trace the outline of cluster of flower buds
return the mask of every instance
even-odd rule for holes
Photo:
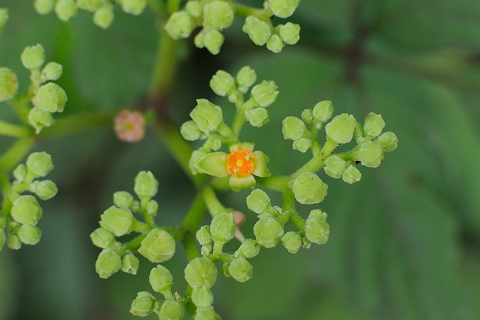
[[[110,28],[114,18],[114,8],[111,0],[35,0],[34,3],[35,10],[40,14],[45,15],[53,11],[54,11],[59,19],[63,21],[68,21],[77,14],[78,9],[93,12],[93,22],[98,26],[104,29]],[[123,12],[134,15],[140,15],[144,10],[147,4],[147,0],[115,0],[121,5]]]
[[[21,248],[22,244],[33,245],[37,244],[40,240],[42,233],[37,225],[42,215],[42,209],[38,202],[37,198],[44,200],[48,200],[54,197],[57,193],[57,188],[54,182],[50,180],[37,180],[46,176],[53,168],[52,160],[50,155],[44,152],[37,152],[31,154],[27,159],[26,164],[19,164],[13,172],[15,180],[10,187],[4,191],[5,195],[9,200],[3,204],[9,203],[10,209],[10,215],[0,217],[0,251],[6,241],[9,248],[16,250]],[[32,194],[23,194],[27,192]]]

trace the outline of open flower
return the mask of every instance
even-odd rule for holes
[[[255,187],[256,183],[255,179],[253,175],[261,177],[266,177],[270,176],[266,165],[268,161],[268,157],[261,151],[253,151],[253,144],[247,143],[231,146],[229,154],[222,152],[215,152],[207,154],[198,161],[195,166],[199,172],[206,173],[218,177],[225,177],[231,174],[229,182],[231,188],[235,191],[245,188]]]

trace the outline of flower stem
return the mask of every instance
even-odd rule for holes
[[[227,210],[221,203],[218,199],[213,188],[210,186],[206,186],[203,192],[203,198],[208,209],[212,217],[214,217],[218,215],[223,212],[226,212]]]
[[[0,120],[0,135],[15,137],[22,138],[22,137],[26,137],[32,135],[33,131],[29,128],[25,126],[22,126],[9,123],[5,121]]]
[[[14,168],[21,160],[31,149],[36,141],[31,137],[26,137],[19,140],[12,145],[0,158],[0,172],[8,172]]]

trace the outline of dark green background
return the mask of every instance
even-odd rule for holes
[[[271,122],[260,129],[246,125],[241,137],[269,155],[272,173],[290,174],[309,158],[291,149],[291,141],[282,140],[281,120],[288,115],[300,116],[302,110],[321,100],[332,100],[337,113],[350,112],[360,121],[371,111],[382,114],[387,124],[385,130],[395,132],[400,140],[398,150],[386,155],[384,163],[377,170],[361,167],[363,179],[352,186],[318,173],[330,188],[325,201],[316,206],[301,206],[304,217],[314,207],[326,211],[331,228],[330,242],[291,255],[281,246],[264,251],[252,261],[255,277],[244,285],[220,276],[214,287],[215,308],[225,320],[350,319],[445,319],[480,320],[480,131],[477,124],[480,117],[480,1],[467,0],[302,0],[298,11],[288,20],[301,24],[301,42],[277,55],[254,45],[242,31],[240,18],[225,34],[227,40],[218,57],[192,47],[191,39],[185,41],[170,107],[171,118],[178,125],[187,120],[196,98],[208,98],[223,106],[227,120],[233,116],[233,107],[225,100],[215,99],[207,83],[219,67],[234,73],[247,63],[258,72],[258,80],[275,80],[281,90],[276,103],[269,108]],[[137,291],[150,290],[147,278],[151,265],[142,258],[139,275],[117,274],[107,280],[100,280],[93,267],[99,250],[90,243],[89,234],[97,227],[100,214],[112,203],[111,194],[119,190],[133,191],[133,179],[139,170],[151,170],[160,182],[160,191],[156,198],[162,208],[156,220],[162,224],[180,224],[194,196],[193,188],[151,128],[140,143],[128,144],[117,141],[111,129],[100,129],[42,142],[35,149],[51,153],[56,167],[50,176],[61,190],[55,198],[42,204],[45,213],[39,224],[44,236],[38,245],[13,252],[5,247],[0,254],[0,319],[80,319],[97,320],[136,319],[127,312]],[[137,18],[123,13],[117,6],[113,26],[105,32],[91,23],[91,14],[82,11],[67,24],[59,21],[53,13],[43,17],[34,12],[31,0],[2,0],[1,6],[9,8],[11,17],[0,39],[0,65],[16,70],[24,91],[28,83],[28,74],[18,59],[24,47],[40,43],[46,48],[47,61],[56,60],[64,65],[64,76],[57,82],[65,88],[69,98],[64,114],[129,106],[143,98],[148,89],[157,40],[155,15],[149,10]],[[221,196],[225,205],[245,212],[248,219],[243,232],[251,237],[256,216],[245,207],[246,190]],[[175,259],[165,264],[174,273],[175,290],[184,291],[183,269],[186,261],[180,244]],[[0,103],[0,117],[15,122],[14,114],[5,103]],[[4,150],[15,140],[2,137],[0,150]],[[281,204],[280,194],[271,193],[274,204]],[[262,1],[248,1],[259,6]]]

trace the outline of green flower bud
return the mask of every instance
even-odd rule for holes
[[[356,124],[356,119],[351,115],[346,114],[348,113],[344,113],[333,118],[331,122],[327,124],[325,129],[328,137],[333,141],[340,145],[341,144],[349,143],[352,139],[354,131]]]
[[[265,45],[271,36],[271,29],[269,25],[265,22],[260,20],[254,16],[250,16],[246,18],[244,26],[242,28],[243,31],[249,35],[249,37],[256,45],[261,46]]]
[[[210,230],[213,240],[222,243],[226,243],[234,238],[236,227],[232,212],[227,213],[225,212],[214,217],[211,222],[210,226]]]
[[[148,171],[140,171],[135,178],[134,187],[134,191],[140,198],[144,197],[145,198],[151,198],[157,194],[158,190],[158,185],[159,185],[158,181],[154,176],[152,172]]]
[[[237,249],[236,256],[238,256],[248,258],[252,258],[256,256],[257,256],[260,251],[261,246],[254,240],[252,239],[248,239],[243,243],[242,243],[238,250]]]
[[[285,45],[283,41],[278,34],[273,34],[268,40],[266,45],[268,50],[273,51],[271,52],[277,53],[281,52],[283,48]]]
[[[50,13],[53,9],[55,4],[55,0],[35,0],[34,5],[35,10],[40,14],[43,15]]]
[[[349,166],[344,172],[342,176],[343,181],[347,183],[352,184],[355,182],[361,181],[360,180],[362,175],[361,174],[359,170],[353,166]]]
[[[0,8],[0,34],[1,34],[6,23],[9,17],[8,12],[8,10],[4,8]],[[1,245],[0,247],[0,252],[1,250]]]
[[[312,125],[313,123],[313,113],[312,109],[306,109],[302,112],[301,116],[302,120],[307,124]]]
[[[141,246],[137,251],[150,261],[154,263],[164,262],[171,259],[175,253],[175,239],[166,231],[157,228],[150,231],[143,241],[141,242]]]
[[[45,111],[53,113],[54,112],[63,112],[66,103],[68,99],[66,94],[64,90],[58,85],[54,83],[50,82],[41,86],[32,101],[35,106]]]
[[[299,203],[304,204],[313,204],[322,202],[327,193],[328,186],[314,173],[306,172],[297,177],[293,184],[293,191],[296,199]]]
[[[130,253],[123,256],[121,270],[126,273],[134,275],[136,275],[139,267],[139,260],[135,255]]]
[[[103,29],[108,29],[111,25],[114,19],[114,14],[112,5],[108,3],[96,10],[93,16],[93,20],[94,24],[102,28]]]
[[[324,170],[327,175],[333,178],[341,178],[344,172],[347,167],[347,165],[346,161],[339,157],[340,156],[332,155],[326,159],[325,164]]]
[[[27,169],[25,165],[23,164],[19,164],[15,169],[13,172],[13,175],[18,182],[22,182],[27,174]]]
[[[200,131],[197,125],[193,120],[189,120],[182,124],[181,129],[180,127],[180,132],[184,139],[190,141],[194,141],[202,138],[205,136],[202,131]]]
[[[220,49],[224,42],[224,38],[223,34],[219,31],[215,29],[211,29],[206,32],[203,41],[205,46],[211,54],[216,55],[220,52]]]
[[[375,138],[379,136],[385,126],[385,122],[380,114],[376,114],[372,112],[370,112],[365,119],[365,120],[363,128],[364,132],[368,135]]]
[[[77,4],[78,8],[92,12],[96,11],[98,9],[103,5],[105,4],[106,0],[77,0]]]
[[[63,66],[55,62],[50,62],[42,69],[41,76],[42,82],[58,80],[61,76],[63,71]]]
[[[36,152],[29,155],[26,162],[27,169],[31,173],[36,177],[44,177],[54,168],[51,157],[48,153],[44,152]]]
[[[90,234],[90,237],[93,244],[98,247],[104,249],[113,246],[115,242],[115,238],[114,234],[109,231],[105,229],[100,227],[101,228],[98,228]]]
[[[271,202],[269,197],[263,190],[259,189],[254,189],[246,199],[247,205],[248,208],[258,214],[263,213],[268,211],[268,210],[271,206]]]
[[[44,63],[45,59],[45,54],[43,46],[39,44],[30,47],[26,47],[23,51],[21,55],[21,61],[25,68],[30,69],[34,69],[39,67]]]
[[[0,252],[2,251],[4,244],[5,246],[6,240],[6,234],[4,229],[2,228],[0,228]]]
[[[398,139],[396,135],[392,132],[386,132],[382,134],[376,139],[376,140],[381,143],[383,147],[385,152],[389,152],[395,150],[398,146]]]
[[[329,234],[330,230],[329,225],[326,221],[326,214],[318,210],[313,210],[310,214],[308,219],[306,220],[305,233],[306,238],[310,241],[314,243],[321,244],[328,242]]]
[[[211,288],[216,280],[217,274],[217,270],[213,262],[209,259],[205,257],[200,257],[190,261],[185,270],[185,278],[188,284],[193,287],[202,287]]]
[[[297,43],[299,41],[300,37],[299,32],[300,34],[300,27],[298,24],[294,24],[290,22],[289,22],[284,25],[279,26],[279,34],[281,38],[284,42],[285,43],[289,45],[293,45]]]
[[[161,293],[165,291],[170,291],[172,287],[173,283],[173,278],[169,270],[161,265],[158,265],[150,271],[149,280],[151,286],[155,292],[157,292]]]
[[[299,4],[300,0],[268,0],[268,3],[270,8],[274,14],[276,16],[282,18],[286,18],[292,15],[295,11]]]
[[[35,226],[41,218],[42,214],[42,209],[38,203],[37,199],[33,196],[29,195],[23,195],[18,198],[13,202],[11,210],[11,215],[15,221],[24,225],[28,225]]]
[[[122,265],[122,261],[120,255],[115,251],[111,249],[104,249],[99,255],[96,261],[95,265],[96,271],[99,276],[104,279],[108,278],[120,270]]]
[[[57,194],[58,190],[56,185],[53,181],[49,180],[45,180],[43,181],[36,181],[31,184],[31,191],[37,195],[41,200],[48,200],[52,198]]]
[[[251,264],[244,258],[238,258],[233,260],[230,264],[228,269],[232,277],[239,282],[245,282],[252,278],[253,268]]]
[[[189,161],[189,167],[193,174],[203,173],[201,172],[203,171],[198,169],[200,168],[196,167],[200,160],[208,154],[207,152],[200,150],[196,150],[194,151],[193,151]]]
[[[69,21],[70,19],[71,18],[77,14],[77,4],[72,0],[58,0],[55,6],[55,11],[57,15],[58,18],[63,21]],[[51,80],[56,80],[54,79],[48,79]]]
[[[267,107],[273,103],[276,99],[279,92],[276,85],[274,81],[263,81],[262,83],[257,85],[253,87],[251,93],[251,97],[256,105],[263,107]]]
[[[201,246],[206,246],[212,244],[213,240],[212,239],[210,230],[210,226],[206,225],[208,226],[202,226],[196,233],[196,237]]]
[[[105,212],[101,215],[101,219],[100,223],[101,227],[113,233],[118,237],[122,236],[131,232],[135,219],[132,213],[129,209],[119,208],[115,206],[111,206],[111,207],[104,211]]]
[[[128,13],[134,15],[140,15],[144,10],[147,4],[147,0],[121,0],[122,10],[126,13]]]
[[[257,77],[255,72],[252,68],[248,66],[243,66],[237,74],[236,77],[236,81],[238,85],[238,89],[243,93],[245,93],[251,85],[252,86],[256,81]]]
[[[202,308],[207,307],[212,305],[214,298],[214,297],[210,289],[205,287],[195,287],[192,292],[191,299],[192,297],[192,302],[198,307]]]
[[[321,101],[316,104],[313,110],[313,115],[314,119],[321,122],[325,122],[329,120],[332,116],[334,109],[333,110],[333,105],[331,101]]]
[[[142,292],[137,293],[137,297],[132,301],[131,307],[129,311],[132,314],[136,316],[144,317],[148,315],[153,311],[154,305],[156,299],[155,298],[151,293],[144,291]]]
[[[204,48],[205,46],[204,39],[205,41],[205,35],[207,31],[208,30],[203,29],[195,36],[194,41],[194,43],[197,48]]]
[[[270,217],[261,218],[254,226],[254,233],[256,237],[256,241],[261,245],[266,248],[271,248],[276,246],[284,234],[284,230],[282,225],[275,219]]]
[[[158,202],[154,200],[150,200],[147,205],[146,210],[149,215],[156,215],[156,214],[158,211],[159,206]]]
[[[18,236],[21,242],[28,245],[33,245],[37,244],[40,240],[42,233],[40,229],[36,226],[24,225],[19,228]]]
[[[302,244],[302,238],[298,233],[291,231],[289,232],[288,232],[283,236],[281,240],[283,245],[290,253],[294,254],[298,252]]]
[[[133,196],[129,193],[125,191],[118,191],[113,194],[113,202],[117,207],[122,208],[128,208],[132,205],[134,200]]]
[[[213,91],[218,95],[221,96],[225,96],[229,94],[235,87],[235,81],[232,75],[222,70],[219,70],[212,78],[210,81],[210,86]]]
[[[268,112],[265,108],[259,107],[258,107],[246,111],[245,115],[250,124],[255,127],[260,127],[269,122]]]
[[[204,22],[203,23],[204,27],[213,29],[222,30],[230,26],[233,22],[234,17],[234,13],[232,7],[227,2],[221,1],[214,1],[205,5],[203,13]]]
[[[158,314],[159,319],[172,320],[182,320],[183,318],[184,313],[183,309],[179,303],[175,301],[167,300],[168,301],[164,301],[162,305]]]
[[[195,108],[191,111],[190,116],[197,125],[200,130],[206,133],[214,131],[218,128],[223,121],[223,117],[221,108],[213,104],[205,99],[197,99],[197,104]]]
[[[197,308],[194,320],[219,320],[221,319],[219,315],[214,311],[213,307],[209,306],[211,307],[199,308]]]
[[[185,6],[185,11],[186,9],[187,13],[193,17],[198,18],[202,15],[202,6],[200,1],[195,0],[191,0],[187,2]]]
[[[379,166],[383,160],[384,156],[384,151],[383,147],[381,143],[376,141],[369,141],[360,145],[358,152],[358,159],[362,165],[369,167],[373,167],[374,168]]]
[[[35,107],[30,110],[28,117],[29,122],[36,130],[37,135],[44,127],[50,127],[54,122],[53,115],[49,112],[36,107]]]
[[[9,100],[15,96],[18,90],[19,82],[18,84],[18,79],[16,75],[13,71],[8,68],[0,67],[0,102],[3,101]]]
[[[310,148],[312,143],[310,139],[305,138],[302,138],[295,140],[293,144],[293,149],[301,152],[304,153]]]
[[[7,239],[7,245],[10,249],[14,250],[18,250],[21,248],[22,244],[22,243],[17,235],[15,234],[10,233]]]
[[[183,11],[177,11],[172,14],[169,18],[165,26],[165,29],[172,38],[177,40],[183,38],[188,38],[194,28],[194,25],[191,18],[187,12]]]
[[[223,275],[227,278],[231,277],[231,275],[228,270],[229,264],[230,263],[224,262],[220,270]]]
[[[301,138],[305,134],[306,128],[305,123],[300,119],[296,117],[292,116],[287,116],[282,122],[282,131],[284,138],[285,139],[296,140]]]

